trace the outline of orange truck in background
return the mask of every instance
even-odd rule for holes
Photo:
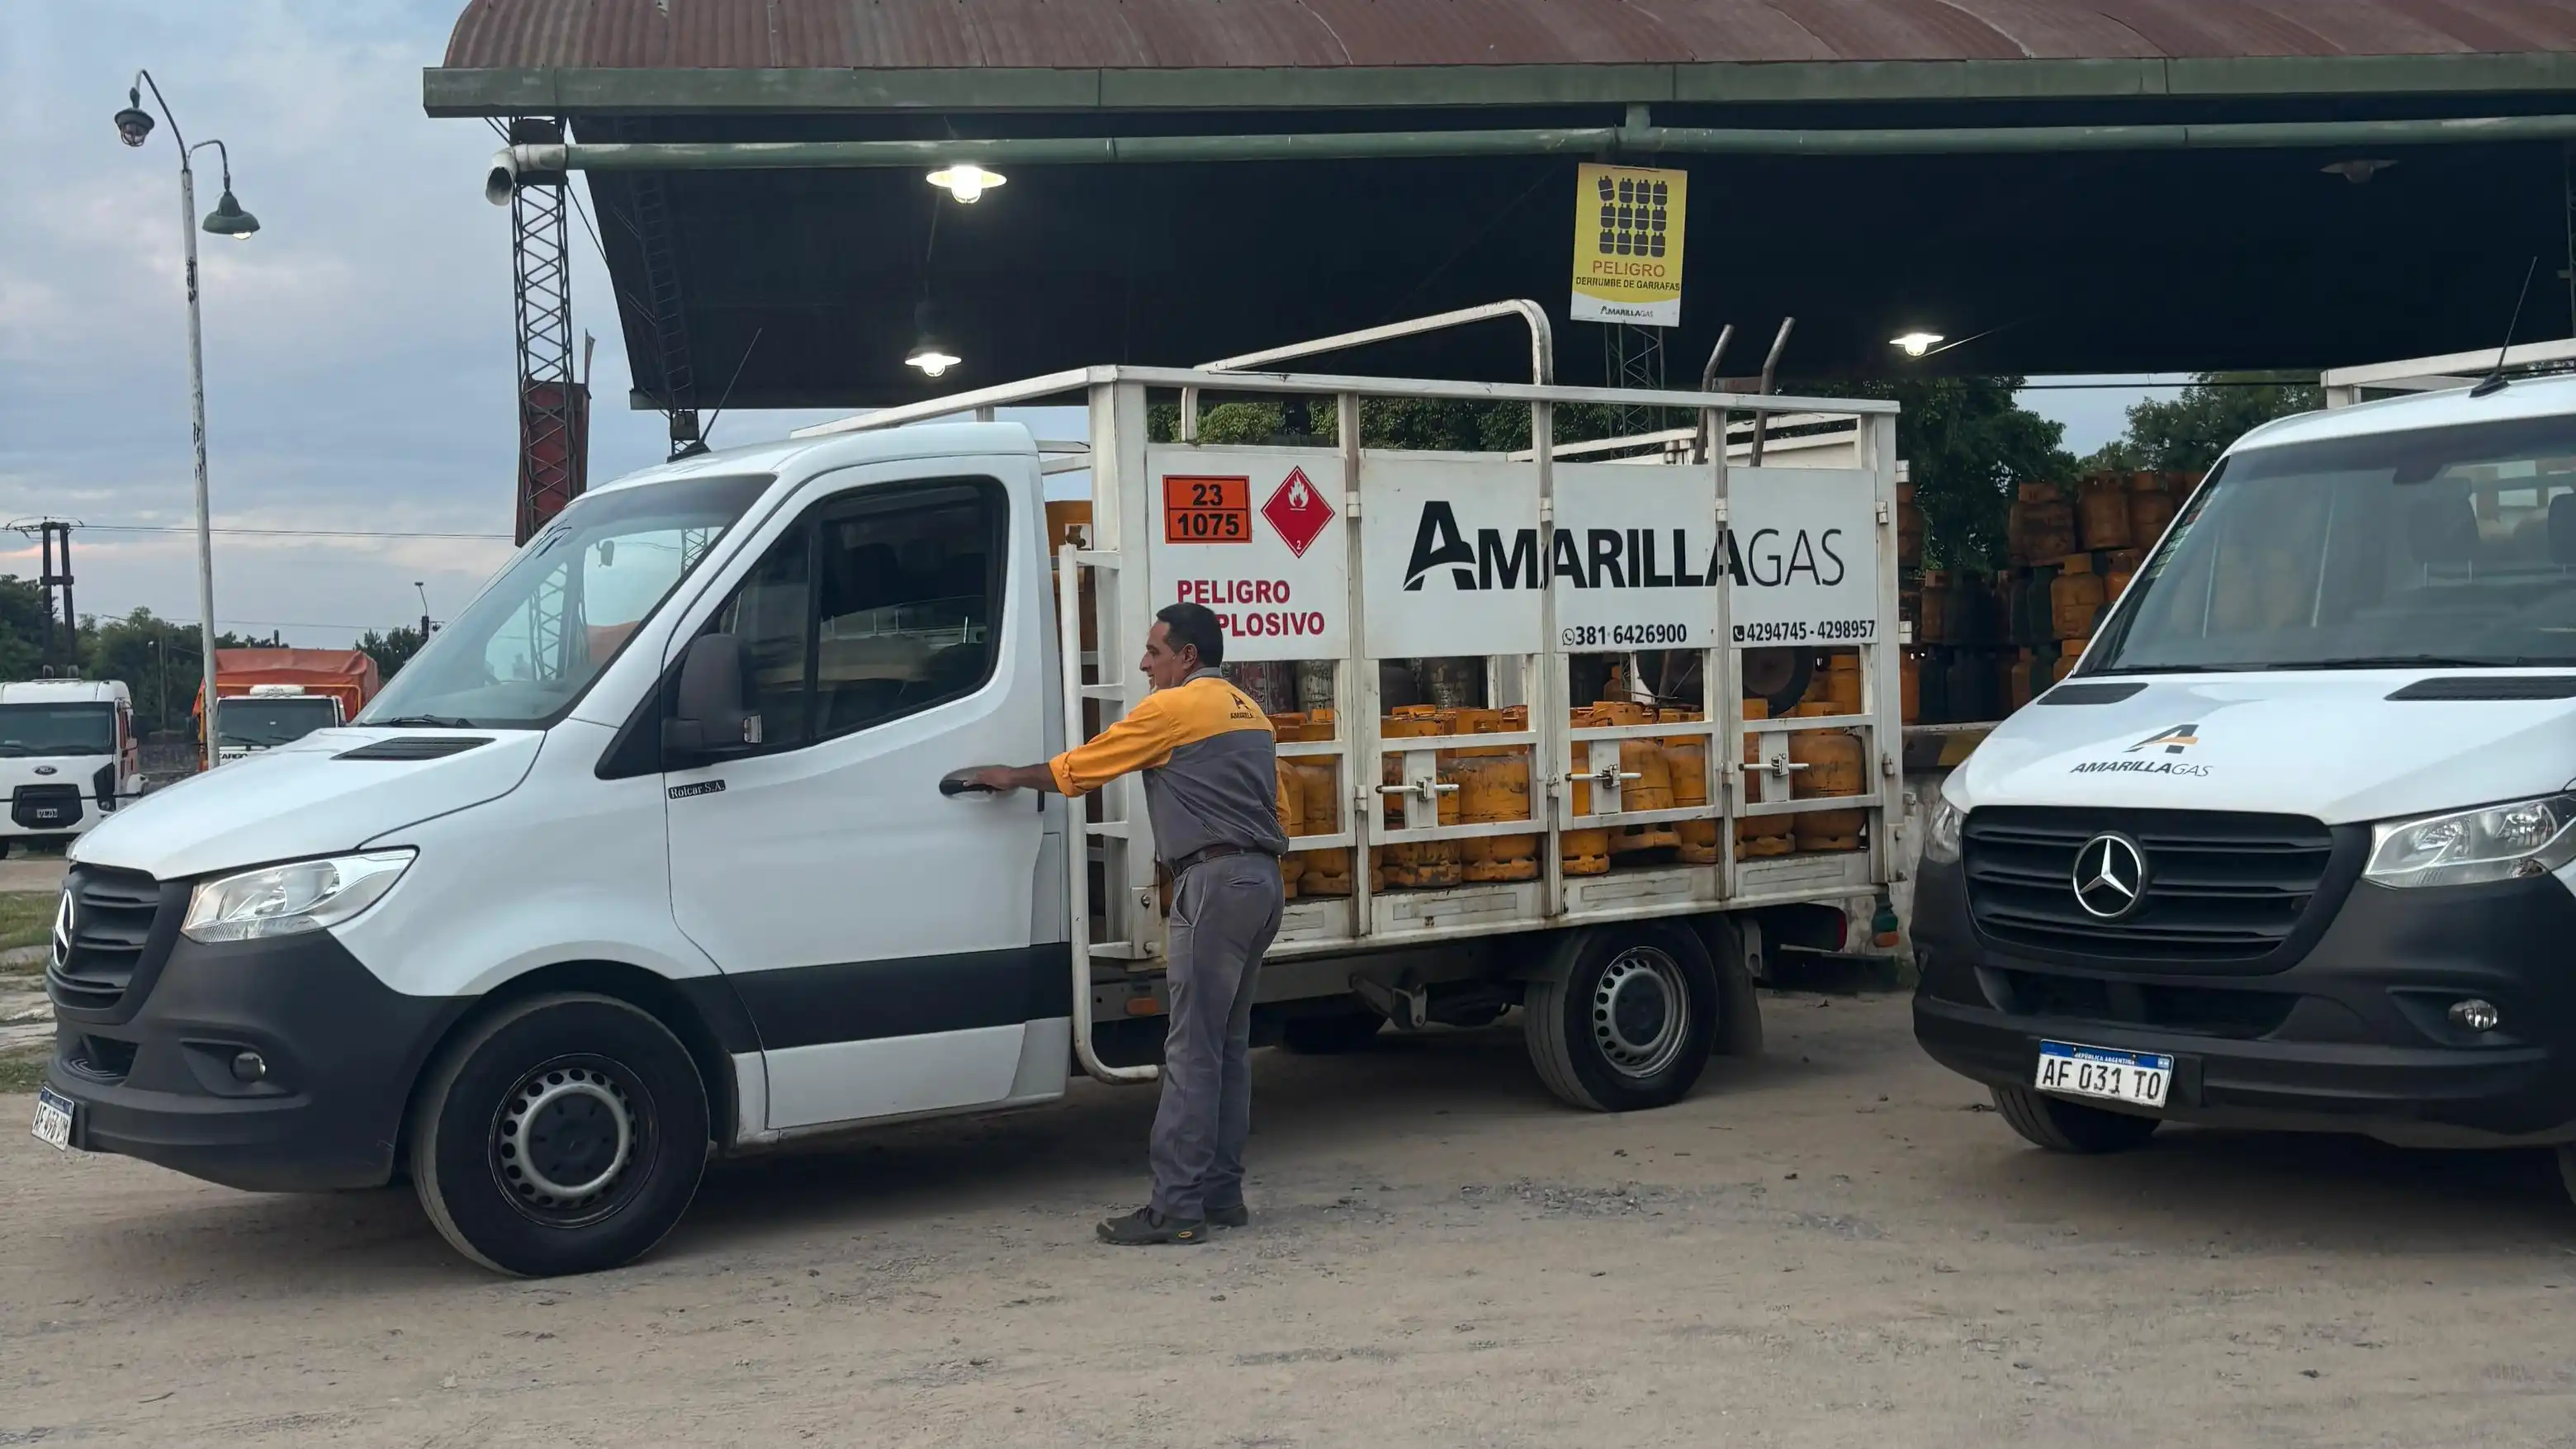
[[[381,688],[381,674],[373,658],[363,651],[292,648],[217,649],[217,760],[219,764],[282,745],[319,729],[335,727],[350,721]],[[195,710],[202,738],[204,703],[201,689]]]

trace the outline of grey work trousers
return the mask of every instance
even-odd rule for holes
[[[1279,862],[1267,854],[1250,853],[1207,859],[1184,870],[1175,882],[1168,934],[1167,987],[1169,1018],[1159,1106],[1152,1130],[1149,1156],[1154,1180],[1152,1207],[1167,1217],[1192,1221],[1242,1202],[1243,1156],[1250,1129],[1249,1037],[1259,964],[1279,927],[1284,900]]]

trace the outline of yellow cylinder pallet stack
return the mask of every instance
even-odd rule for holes
[[[1533,819],[1528,750],[1520,747],[1461,749],[1454,754],[1460,822],[1470,825]],[[1463,878],[1471,882],[1527,881],[1538,878],[1540,838],[1534,834],[1471,838],[1458,842]],[[1517,706],[1500,710],[1476,708],[1458,710],[1457,734],[1519,733],[1527,728],[1527,707]]]
[[[1401,843],[1371,848],[1372,890],[1445,888],[1459,884],[1462,878],[1458,841]],[[1381,736],[1390,739],[1438,736],[1451,733],[1457,714],[1430,706],[1403,706],[1381,720]],[[1406,795],[1383,795],[1383,820],[1390,829],[1404,827]],[[1437,825],[1459,824],[1459,791],[1438,794]],[[1388,755],[1382,765],[1382,782],[1389,785],[1406,784],[1402,756]],[[1453,783],[1454,755],[1442,751],[1434,769],[1440,783]]]
[[[1763,816],[1739,816],[1736,822],[1737,854],[1741,859],[1785,855],[1795,849],[1790,815]],[[1748,734],[1745,738],[1743,763],[1749,767],[1761,764],[1763,736]],[[1767,702],[1760,699],[1742,701],[1743,719],[1760,720],[1769,718]]]
[[[1559,838],[1561,870],[1564,875],[1577,876],[1605,874],[1610,868],[1610,831],[1605,828],[1573,828],[1561,832]],[[1616,722],[1602,713],[1607,705],[1575,708],[1571,713],[1571,725],[1575,728],[1603,727]],[[1572,785],[1570,811],[1577,816],[1587,815],[1593,807],[1589,780],[1577,772]]]
[[[1671,785],[1673,808],[1706,809],[1709,805],[1707,762],[1709,741],[1707,736],[1675,736],[1660,741]],[[1679,860],[1695,864],[1715,864],[1718,860],[1718,822],[1713,818],[1676,822]],[[1659,712],[1661,722],[1697,722],[1705,718],[1702,710],[1666,709]]]
[[[2172,519],[2193,482],[2187,475],[2138,472],[2128,478],[2129,547],[2152,548]]]
[[[2102,474],[2083,480],[2078,487],[2077,518],[2081,547],[2087,550],[2104,550],[2130,547],[2133,540],[2128,478],[2117,474]]]
[[[1297,813],[1286,828],[1290,837],[1333,834],[1338,828],[1338,762],[1329,758],[1296,757],[1279,760],[1289,807]],[[1283,875],[1293,870],[1296,893],[1303,897],[1344,896],[1351,894],[1350,851],[1345,849],[1292,852],[1283,862]],[[1290,713],[1271,716],[1276,738],[1282,742],[1328,741],[1334,737],[1335,720],[1332,709],[1319,709],[1310,713]]]
[[[1662,745],[1654,739],[1619,740],[1619,772],[1636,778],[1622,779],[1619,800],[1622,812],[1675,809],[1672,773]],[[1671,821],[1657,824],[1620,826],[1609,836],[1612,856],[1633,855],[1680,845],[1680,838]],[[1654,723],[1658,716],[1651,706],[1606,700],[1591,710],[1600,726],[1627,726]],[[1578,772],[1588,764],[1589,746],[1577,745],[1574,766]]]
[[[1858,737],[1846,731],[1800,731],[1789,735],[1790,762],[1807,767],[1793,774],[1792,799],[1827,798],[1860,795],[1867,781]],[[1843,851],[1860,849],[1866,825],[1866,810],[1837,810],[1795,814],[1787,817],[1797,851]],[[1837,703],[1803,703],[1793,712],[1799,717],[1819,717],[1849,712]]]

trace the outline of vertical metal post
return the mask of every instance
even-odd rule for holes
[[[215,718],[217,691],[217,653],[212,574],[211,532],[200,304],[199,267],[193,194],[193,173],[182,148],[181,193],[191,381],[195,503],[198,556],[198,599],[201,616],[201,686],[204,705],[204,724],[201,754],[202,769],[212,770],[218,757]]]

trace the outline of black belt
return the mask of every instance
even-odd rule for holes
[[[1276,856],[1269,852],[1254,848],[1228,844],[1217,844],[1200,849],[1169,863],[1168,869],[1175,878],[1192,867],[1211,860],[1238,855],[1258,855],[1275,860]]]

